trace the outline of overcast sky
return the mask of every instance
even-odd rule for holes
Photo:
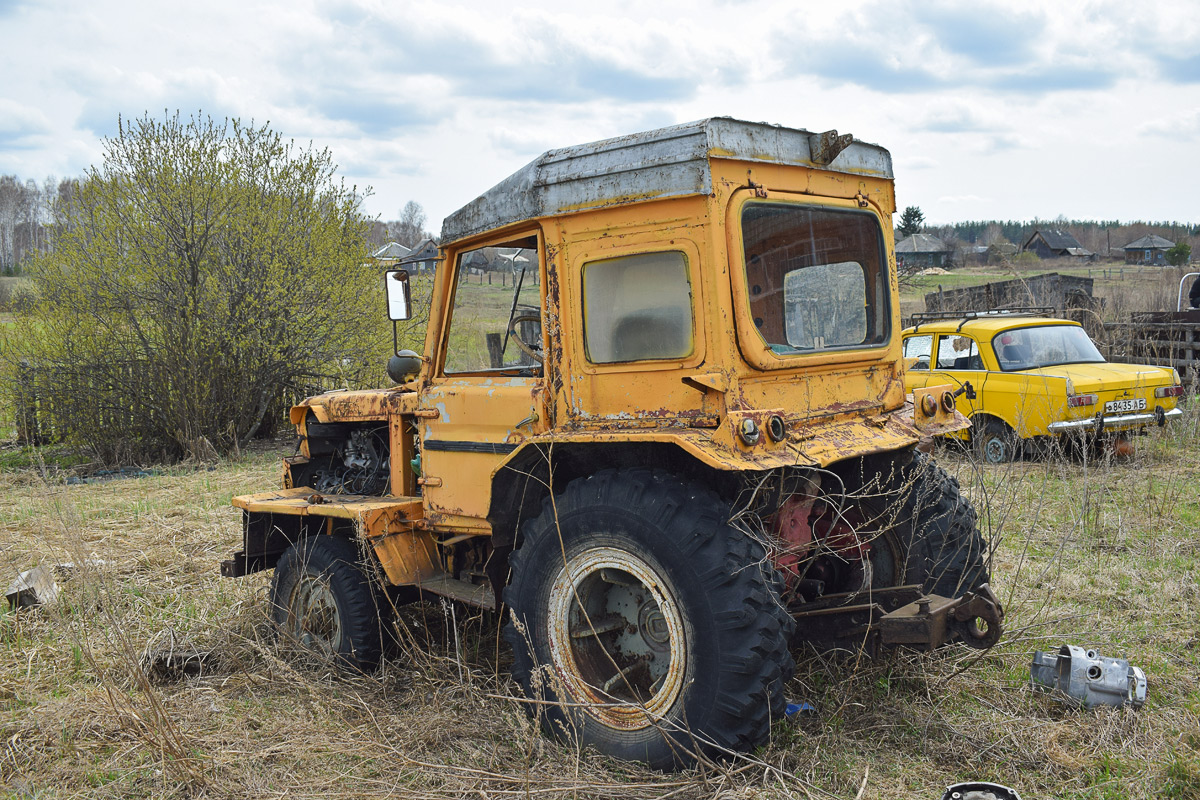
[[[76,175],[102,159],[104,137],[114,135],[119,116],[163,115],[166,110],[267,122],[286,136],[330,149],[348,183],[374,187],[365,209],[393,220],[407,199],[421,202],[436,233],[443,217],[548,149],[722,114],[820,131],[833,129],[888,147],[894,158],[899,206],[919,205],[929,220],[1074,218],[1200,221],[1200,4],[1193,0],[1005,2],[861,1],[852,3],[697,0],[520,3],[380,0],[329,2],[157,2],[0,0],[0,173],[35,179]]]

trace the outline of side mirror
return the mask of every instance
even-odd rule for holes
[[[385,273],[385,283],[389,320],[398,321],[411,319],[411,300],[408,281],[409,277],[407,270],[390,270]]]

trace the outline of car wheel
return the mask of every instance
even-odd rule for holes
[[[382,650],[382,633],[389,606],[373,580],[363,569],[357,542],[341,537],[318,535],[304,538],[287,549],[277,564],[271,586],[270,599],[272,621],[282,636],[312,652],[348,668],[367,671],[378,666]]]
[[[769,564],[762,544],[729,525],[729,507],[710,491],[656,470],[608,470],[571,482],[561,495],[545,500],[541,514],[525,526],[523,542],[511,558],[512,578],[504,597],[512,615],[504,633],[514,649],[514,675],[546,729],[620,759],[642,761],[658,770],[693,765],[699,756],[748,751],[767,738],[771,723],[783,716],[785,683],[795,671],[788,645],[795,623],[780,604],[781,577]]]
[[[1016,459],[1018,444],[1018,439],[1013,430],[1004,423],[996,420],[989,420],[978,435],[972,436],[976,451],[982,459],[988,463],[995,464],[1007,463]]]

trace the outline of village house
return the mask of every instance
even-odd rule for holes
[[[1173,242],[1156,235],[1146,235],[1124,246],[1125,264],[1166,266],[1167,262],[1166,253],[1175,246]]]
[[[1045,230],[1036,230],[1021,248],[1022,252],[1034,252],[1039,258],[1046,259],[1062,258],[1080,260],[1092,260],[1096,258],[1095,254],[1083,247],[1071,234],[1059,231]]]
[[[431,238],[426,238],[417,243],[405,257],[397,265],[407,269],[412,273],[417,274],[430,272],[434,270],[438,256],[438,246]]]
[[[402,245],[395,242],[390,242],[371,254],[371,258],[375,260],[383,269],[389,269],[396,265],[399,261],[410,254],[410,250]]]
[[[903,272],[912,272],[931,267],[943,268],[953,266],[952,255],[952,248],[936,237],[928,234],[916,233],[896,243],[895,250],[899,269]]]

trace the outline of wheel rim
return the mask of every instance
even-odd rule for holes
[[[648,727],[671,709],[683,690],[687,650],[683,622],[677,602],[667,593],[663,579],[650,565],[627,552],[611,548],[593,548],[572,557],[560,571],[551,586],[549,602],[549,642],[553,662],[571,697],[585,704],[585,712],[609,727],[627,730]]]
[[[999,436],[993,435],[986,438],[984,451],[986,460],[990,463],[996,464],[1001,463],[1007,460],[1007,449],[1005,441]]]
[[[306,576],[296,582],[289,599],[288,632],[301,644],[323,653],[331,654],[336,652],[342,636],[341,618],[333,592],[327,580]]]

